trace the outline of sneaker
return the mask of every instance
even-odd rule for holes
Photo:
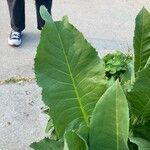
[[[21,32],[19,32],[12,30],[8,39],[8,44],[11,46],[15,46],[16,47],[20,46],[22,42],[21,37],[22,36]]]

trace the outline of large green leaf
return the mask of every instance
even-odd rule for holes
[[[138,15],[136,19],[136,23],[135,32],[134,41],[135,57],[135,72],[136,72],[142,69],[145,65],[147,61],[150,56],[150,13],[144,8],[143,8]]]
[[[54,125],[58,136],[62,136],[66,128],[70,128],[70,126],[73,128],[77,127],[82,123],[89,127],[89,118],[94,108],[96,103],[104,92],[106,88],[106,84],[104,64],[98,56],[98,54],[94,48],[88,43],[80,32],[72,25],[68,21],[66,17],[62,21],[58,22],[53,22],[52,18],[42,6],[41,13],[46,22],[45,26],[42,31],[41,36],[40,43],[38,47],[36,56],[35,61],[35,72],[37,80],[38,85],[43,88],[42,93],[43,99],[46,105],[50,107],[50,114],[53,120]]]
[[[150,142],[144,139],[137,137],[132,137],[131,136],[130,141],[138,145],[138,150],[150,150]]]
[[[64,144],[65,142],[64,146],[64,150],[88,150],[88,147],[86,141],[83,140],[85,139],[83,139],[78,135],[74,132],[73,131],[69,131],[65,133],[65,140]]]
[[[92,115],[91,121],[90,134],[90,150],[128,150],[127,142],[128,140],[129,120],[129,112],[128,107],[127,100],[121,86],[120,85],[118,81],[116,81],[115,84],[108,89],[101,98],[96,105]]]
[[[46,138],[44,139],[39,142],[31,144],[31,146],[29,146],[35,150],[63,150],[63,144],[57,141],[51,140]]]
[[[150,120],[150,65],[147,65],[147,67],[143,69],[139,72],[138,71],[136,81],[135,83],[132,90],[127,94],[127,98],[130,104],[132,113],[133,116],[137,118],[134,118],[139,122],[146,120]]]

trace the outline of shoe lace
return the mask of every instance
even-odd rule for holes
[[[21,33],[14,31],[12,31],[10,37],[12,39],[20,39]]]

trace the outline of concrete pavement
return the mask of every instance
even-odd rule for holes
[[[150,9],[150,0],[78,0],[54,0],[53,7],[53,18],[56,20],[60,20],[63,15],[68,15],[71,21],[86,37],[98,50],[101,54],[120,49],[126,52],[128,49],[132,49],[132,40],[134,28],[134,21],[135,17],[144,4],[145,7]],[[40,90],[34,81],[28,81],[21,83],[13,83],[9,82],[5,84],[0,84],[0,150],[30,150],[29,146],[31,142],[41,139],[45,136],[44,130],[47,122],[47,116],[43,114],[41,109],[44,105],[41,100]],[[7,37],[10,31],[8,10],[6,0],[0,2],[0,71],[0,81],[4,80],[8,80],[13,77],[20,76],[21,79],[31,77],[29,78],[34,78],[33,67],[33,61],[39,39],[39,31],[36,30],[36,23],[34,2],[30,0],[26,0],[26,29],[24,33],[23,43],[21,47],[17,48],[12,48],[7,45]]]

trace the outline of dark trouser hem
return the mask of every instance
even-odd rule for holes
[[[17,32],[21,32],[26,28],[24,27],[20,29],[16,27],[11,26],[11,29]]]
[[[37,27],[38,30],[42,30],[42,27]]]

